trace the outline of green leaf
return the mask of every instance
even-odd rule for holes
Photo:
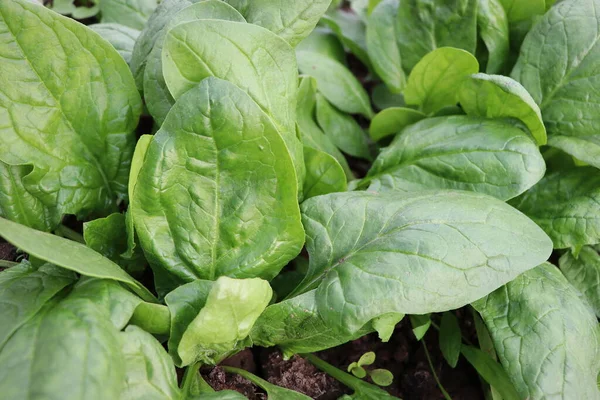
[[[377,141],[400,132],[408,126],[425,118],[427,116],[418,110],[416,110],[404,107],[391,107],[383,110],[374,116],[369,127],[369,134],[373,140]]]
[[[463,355],[471,365],[475,368],[482,378],[497,390],[502,397],[503,400],[520,400],[521,398],[515,389],[506,372],[499,363],[492,359],[489,355],[478,349],[470,346],[463,345],[461,351]]]
[[[242,369],[225,366],[222,368],[228,372],[237,374],[249,380],[256,385],[264,390],[267,394],[267,398],[270,400],[310,400],[311,398],[301,393],[288,389],[277,386],[256,376],[249,372]]]
[[[404,88],[406,84],[406,77],[402,67],[400,51],[397,42],[397,17],[399,4],[399,0],[384,0],[378,4],[368,18],[366,30],[366,37],[368,54],[375,70],[392,93],[400,93]]]
[[[464,116],[450,116],[425,119],[404,129],[392,142],[389,147],[382,150],[366,177],[361,183],[361,188],[370,183],[369,190],[382,191],[402,191],[406,192],[429,189],[458,189],[484,193],[505,200],[515,197],[533,186],[544,176],[545,164],[537,146],[526,132],[504,121]]]
[[[83,244],[65,239],[48,233],[40,232],[19,224],[0,218],[0,234],[5,240],[29,254],[37,258],[86,276],[113,280],[125,283],[137,294],[146,301],[155,302],[155,298],[144,286],[133,278],[113,262]]]
[[[538,266],[473,305],[481,314],[492,335],[498,355],[521,398],[540,399],[555,396],[567,399],[597,399],[600,395],[596,382],[600,366],[600,352],[598,323],[593,311],[580,297],[580,293],[572,287],[556,267],[548,263]],[[501,390],[499,386],[494,384],[495,389]]]
[[[406,106],[403,95],[401,94],[395,94],[391,93],[387,87],[383,84],[379,84],[374,87],[372,94],[372,99],[373,103],[378,110],[383,110],[387,108],[394,107],[402,107]]]
[[[268,30],[252,24],[220,20],[199,20],[178,25],[171,29],[166,36],[162,53],[163,71],[166,83],[171,93],[176,100],[188,90],[198,85],[203,79],[212,76],[229,81],[247,93],[250,97],[270,119],[283,139],[294,162],[299,185],[303,183],[304,169],[302,146],[296,135],[296,106],[298,75],[294,51],[287,42]]]
[[[149,111],[158,125],[162,125],[169,111],[175,102],[166,84],[163,69],[162,54],[165,37],[168,29],[183,23],[206,19],[228,20],[238,22],[245,22],[244,18],[232,7],[220,0],[205,0],[189,6],[172,16],[167,25],[157,39],[151,52],[147,57],[143,80],[144,97]]]
[[[384,369],[375,369],[370,372],[370,376],[374,383],[380,386],[385,386],[383,387],[390,386],[393,382],[394,378],[392,373],[388,370]]]
[[[331,58],[345,65],[347,64],[345,51],[340,41],[334,33],[329,28],[323,27],[317,27],[313,32],[299,43],[296,47],[296,51],[304,51],[315,52]]]
[[[316,79],[319,92],[331,103],[338,109],[349,114],[361,114],[367,118],[372,118],[373,114],[368,95],[363,87],[354,75],[345,66],[334,60],[317,53],[297,51],[299,70],[304,74],[310,75]]]
[[[548,143],[593,166],[600,167],[600,137],[597,130],[600,125],[600,91],[594,88],[598,87],[596,66],[600,58],[600,43],[597,32],[598,19],[593,10],[600,10],[600,0],[575,0],[561,2],[551,8],[531,30],[522,45],[520,55],[511,75],[526,88],[540,107],[545,125],[548,132]],[[544,0],[538,0],[540,13],[544,13]],[[529,4],[529,2],[514,2],[515,6],[520,3]]]
[[[458,90],[466,76],[479,72],[479,65],[476,58],[468,52],[457,48],[443,47],[429,53],[418,62],[409,76],[406,88],[404,92],[404,97],[407,104],[415,105],[426,114],[434,113],[444,107],[456,104],[458,100]]]
[[[357,366],[361,367],[362,366],[366,366],[371,365],[375,362],[376,356],[374,352],[370,351],[371,352],[364,353],[360,358],[357,363]]]
[[[149,18],[157,6],[157,0],[99,0],[101,16],[101,23],[115,23],[139,30],[144,29]]]
[[[99,23],[97,24],[88,25],[88,27],[96,32],[106,40],[114,47],[127,63],[130,63],[135,43],[140,34],[140,31],[126,26],[114,23]]]
[[[161,344],[149,333],[135,326],[129,326],[125,331],[120,333],[119,337],[124,360],[125,373],[125,386],[121,393],[121,399],[134,400],[160,399],[169,400],[181,399],[181,395],[177,383],[177,376],[173,362]]]
[[[370,144],[368,138],[363,130],[356,120],[351,116],[341,112],[331,105],[321,94],[317,94],[316,111],[317,120],[323,131],[341,151],[352,156],[368,160],[372,160],[371,152],[369,148]]]
[[[54,0],[50,9],[58,13],[65,15],[71,15],[75,19],[85,19],[93,17],[97,15],[100,10],[98,2],[95,0],[89,0],[88,4],[83,6],[75,5],[75,0]],[[29,1],[32,3],[36,3],[35,1]],[[39,4],[42,2],[36,2]]]
[[[374,330],[376,330],[381,341],[385,343],[389,341],[394,331],[397,324],[404,318],[404,314],[396,313],[388,313],[375,318],[371,322]]]
[[[337,161],[330,155],[322,151],[304,145],[304,157],[306,168],[306,175],[304,185],[304,199],[335,192],[345,192],[347,189],[347,179],[343,169]]]
[[[398,16],[398,42],[403,66],[406,71],[411,71],[420,60],[433,50],[443,47],[454,47],[475,54],[477,39],[477,6],[478,0],[408,0],[401,1]]]
[[[61,16],[39,5],[22,0],[0,2],[0,31],[6,32],[0,50],[7,61],[0,63],[0,109],[4,110],[0,115],[3,144],[0,148],[0,161],[12,165],[33,164],[33,171],[23,178],[24,188],[48,207],[56,207],[59,214],[67,213],[81,215],[93,212],[105,212],[115,208],[117,196],[125,199],[130,160],[135,141],[134,130],[138,122],[142,104],[127,64],[114,48],[96,33],[73,20]]]
[[[494,74],[503,73],[510,54],[509,27],[507,16],[500,0],[478,0],[478,8],[477,21],[479,33],[487,48],[488,52],[488,56],[486,70],[487,74]]]
[[[283,141],[268,117],[247,94],[230,83],[211,77],[185,94],[174,106],[162,127],[151,142],[138,178],[133,200],[134,223],[141,245],[153,269],[169,276],[171,289],[179,284],[199,279],[212,280],[219,276],[273,278],[285,264],[294,258],[301,250],[304,240],[297,200],[298,195],[293,165]],[[182,212],[190,217],[181,218]]]
[[[506,12],[509,22],[513,22],[527,20],[536,15],[544,14],[545,10],[545,0],[530,0],[526,1],[514,0],[500,0],[500,1]]]
[[[357,192],[337,193],[311,198],[302,204],[303,220],[307,236],[307,249],[310,256],[309,270],[305,279],[295,292],[300,293],[316,287],[316,300],[319,313],[327,324],[343,332],[354,333],[372,319],[387,313],[423,314],[458,308],[487,294],[548,258],[552,247],[549,238],[531,221],[513,208],[494,198],[477,193],[448,191],[434,192],[413,193],[415,194]]]
[[[439,344],[442,354],[448,363],[452,368],[456,367],[460,354],[462,342],[461,330],[457,319],[452,312],[445,312],[442,316],[440,325],[439,338]]]
[[[225,0],[239,10],[249,23],[255,24],[263,27],[273,32],[287,41],[291,46],[295,46],[311,33],[330,5],[331,0],[296,0],[292,2],[281,0],[276,1],[270,0],[252,0],[248,1],[242,0]],[[243,3],[243,8],[238,5]]]
[[[595,248],[589,246],[584,246],[576,257],[569,251],[562,255],[559,261],[560,268],[567,281],[583,294],[583,296],[593,308],[597,316],[600,316],[600,256]]]
[[[133,314],[129,322],[130,324],[135,325],[150,333],[158,335],[169,335],[171,324],[171,316],[168,307],[160,304],[141,302],[135,309]]]
[[[581,246],[588,244],[595,244],[600,242],[600,213],[598,213],[598,201],[600,201],[600,173],[597,169],[590,167],[582,167],[563,171],[558,171],[547,174],[539,183],[519,197],[512,200],[511,204],[536,222],[553,240],[554,248],[559,249]]]
[[[430,328],[431,324],[430,314],[426,314],[422,315],[408,315],[411,322],[413,332],[417,341],[420,341],[425,335]]]
[[[205,364],[215,365],[231,354],[251,344],[247,338],[255,322],[272,299],[272,290],[267,282],[258,278],[239,280],[222,277],[215,282],[199,280],[182,286],[167,295],[165,299],[171,313],[171,334],[169,340],[170,352],[178,366],[186,366],[199,361]]]
[[[32,168],[26,165],[17,165],[13,166],[0,161],[0,216],[41,231],[50,231],[56,228],[60,224],[61,216],[54,208],[47,207],[36,197],[31,194],[26,188],[23,181],[26,176],[31,172]]]
[[[364,64],[367,68],[371,69],[371,64],[367,49],[366,38],[366,27],[362,19],[354,13],[341,10],[337,10],[326,15],[321,19],[321,23],[330,28],[337,36],[344,46]]]
[[[480,116],[491,118],[514,118],[523,122],[527,127],[539,145],[544,145],[547,141],[546,132],[539,107],[524,87],[511,78],[498,75],[488,75],[480,73],[472,75],[463,81],[458,93],[458,100],[467,115]]]
[[[349,372],[350,372],[355,376],[358,378],[362,379],[366,377],[367,375],[367,373],[364,368],[360,367],[357,364],[356,366],[350,369],[350,366],[349,368]]]

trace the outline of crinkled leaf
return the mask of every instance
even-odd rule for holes
[[[134,224],[142,247],[154,270],[167,275],[179,284],[199,279],[214,279],[219,276],[273,278],[283,266],[298,254],[304,242],[304,236],[299,216],[296,179],[292,162],[282,139],[268,117],[246,93],[230,83],[211,77],[183,95],[170,112],[165,122],[150,144],[136,184],[133,200]]]
[[[311,198],[302,204],[303,220],[307,234],[307,247],[310,257],[309,272],[296,294],[317,287],[316,300],[319,313],[329,325],[344,332],[353,333],[377,316],[388,313],[422,314],[458,308],[483,296],[547,259],[552,249],[550,240],[537,225],[513,208],[494,198],[476,193],[452,191],[430,191],[413,194],[356,192],[337,193]]]
[[[457,48],[444,47],[436,49],[422,58],[414,68],[409,76],[406,88],[404,92],[404,97],[407,104],[418,106],[420,110],[427,114],[433,113],[446,106],[455,105],[458,101],[458,91],[464,79],[471,74],[478,73],[479,65],[476,58],[468,52]]]
[[[130,160],[135,140],[134,130],[141,112],[141,101],[127,64],[112,46],[89,28],[38,5],[24,0],[0,2],[0,31],[4,32],[0,53],[4,60],[0,64],[0,123],[3,127],[0,160],[11,165],[33,164],[33,171],[23,178],[25,188],[47,206],[57,208],[59,213],[82,214],[94,211],[104,212],[115,207],[116,197],[125,198]]]
[[[96,32],[111,44],[119,53],[127,63],[130,63],[135,43],[140,34],[140,31],[117,23],[99,23],[90,25],[88,27]]]
[[[600,395],[596,382],[600,366],[600,340],[597,320],[592,309],[580,299],[578,291],[572,287],[555,266],[546,263],[527,272],[473,305],[481,314],[492,335],[499,358],[515,386],[521,398],[542,399],[556,396],[567,399],[598,399]]]
[[[304,150],[304,157],[306,168],[306,175],[303,189],[304,191],[304,199],[334,192],[343,192],[347,190],[347,179],[343,169],[337,161],[329,154],[305,145]]]
[[[547,143],[546,130],[542,120],[542,116],[539,108],[531,96],[523,86],[509,77],[498,75],[490,75],[478,73],[463,80],[458,92],[458,100],[467,115],[480,116],[491,118],[514,118],[523,122],[527,127],[540,146]]]
[[[427,189],[458,189],[484,193],[505,200],[515,197],[533,186],[544,176],[545,164],[537,146],[526,132],[504,121],[464,116],[450,116],[426,119],[408,127],[395,137],[390,146],[381,151],[361,186],[370,185],[370,190],[383,191],[401,191],[408,192]]]
[[[98,0],[100,5],[101,19],[101,23],[115,23],[139,30],[144,29],[149,18],[157,6],[157,0]]]
[[[559,265],[562,272],[571,285],[572,285],[583,294],[585,298],[593,308],[597,316],[600,316],[600,256],[597,250],[590,246],[584,246],[579,252],[577,258],[568,250],[559,260]]]
[[[427,116],[420,111],[404,107],[391,107],[383,110],[374,116],[369,127],[369,134],[373,140],[377,141],[400,132],[408,126],[425,118]]]
[[[493,74],[502,73],[508,60],[510,49],[508,20],[504,8],[499,0],[478,0],[478,8],[477,21],[479,30],[479,34],[484,42],[488,51],[488,56],[486,70],[487,74]]]

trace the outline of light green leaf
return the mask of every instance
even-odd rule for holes
[[[568,248],[599,243],[600,239],[600,214],[598,210],[598,203],[600,199],[600,171],[591,167],[583,167],[549,173],[536,185],[519,197],[512,200],[511,204],[536,222],[552,239],[556,249]]]
[[[404,129],[392,142],[389,147],[382,150],[366,177],[359,186],[364,187],[370,183],[369,190],[382,191],[402,191],[406,192],[429,189],[458,189],[484,193],[505,200],[515,197],[533,186],[544,176],[545,164],[537,146],[526,132],[504,121],[464,116],[450,116],[425,119]]]
[[[408,126],[425,118],[426,118],[426,115],[417,110],[404,107],[391,107],[383,110],[374,116],[369,127],[369,134],[373,140],[377,141],[400,132]]]
[[[331,58],[345,65],[347,64],[345,51],[341,43],[337,37],[329,28],[323,27],[317,27],[314,31],[296,46],[296,51],[306,51],[315,52]]]
[[[357,363],[358,366],[366,366],[371,365],[375,362],[376,356],[374,352],[370,351],[371,352],[364,353],[360,358]]]
[[[423,314],[458,308],[483,296],[545,260],[551,252],[551,242],[541,229],[519,212],[497,199],[477,193],[452,191],[431,191],[412,194],[357,192],[336,193],[312,198],[302,204],[303,220],[307,235],[307,249],[310,256],[310,267],[305,279],[295,293],[300,293],[316,287],[316,300],[319,313],[327,324],[343,332],[354,333],[372,319],[387,313]]]
[[[486,70],[487,74],[495,74],[502,73],[508,60],[510,50],[509,31],[509,26],[506,14],[500,0],[478,0],[478,8],[477,21],[479,30],[479,34],[487,47],[488,55]]]
[[[330,28],[337,36],[344,46],[364,64],[367,68],[371,69],[370,59],[367,51],[366,36],[366,27],[362,19],[354,13],[341,10],[337,10],[326,15],[321,19],[321,23]]]
[[[255,24],[263,27],[273,32],[287,41],[291,46],[295,46],[311,33],[330,5],[331,0],[295,0],[291,2],[286,0],[252,0],[248,1],[244,0],[225,0],[239,10],[249,23]]]
[[[457,48],[444,47],[435,50],[423,57],[414,68],[409,76],[404,95],[405,100],[407,104],[415,105],[426,114],[434,113],[444,107],[456,104],[458,100],[458,90],[466,77],[479,71],[479,65],[476,58],[468,52]]]
[[[61,216],[54,208],[48,208],[37,198],[27,191],[22,180],[33,170],[30,166],[24,165],[18,165],[12,166],[0,161],[0,216],[41,231],[50,231],[56,228],[60,222]]]
[[[598,17],[594,11],[600,9],[600,0],[575,0],[561,2],[549,10],[531,30],[522,45],[520,55],[511,75],[526,88],[540,107],[545,125],[548,132],[548,143],[593,166],[600,167],[600,90],[596,90],[598,83],[597,65],[600,58],[600,42],[598,38]],[[538,0],[542,14],[544,11],[544,1]],[[522,2],[514,2],[515,6]]]
[[[477,39],[477,6],[478,0],[401,0],[398,16],[398,42],[403,66],[406,71],[411,71],[420,60],[433,50],[443,47],[454,47],[475,54]]]
[[[134,46],[136,41],[140,34],[140,31],[126,26],[114,23],[100,23],[96,24],[88,25],[88,27],[96,32],[111,44],[119,53],[128,64],[131,60]]]
[[[125,283],[137,294],[146,301],[155,302],[155,298],[143,285],[134,279],[116,264],[83,244],[65,239],[48,233],[40,232],[19,224],[0,218],[0,234],[5,240],[31,255],[37,258],[86,276],[113,280]]]
[[[559,265],[562,272],[571,285],[581,292],[586,300],[593,308],[597,316],[600,316],[600,256],[597,250],[590,246],[584,246],[576,257],[569,251],[562,255],[559,261]]]
[[[390,386],[393,382],[394,378],[392,373],[388,370],[384,369],[375,369],[370,372],[370,376],[374,383],[380,386],[385,386],[383,387]]]
[[[251,344],[248,337],[256,320],[267,306],[272,297],[272,290],[267,282],[258,278],[239,280],[223,277],[214,282],[199,280],[182,286],[167,295],[165,299],[171,311],[171,333],[169,341],[169,349],[178,366],[185,366],[199,361],[205,364],[215,365],[231,354]]]
[[[375,318],[371,321],[373,329],[377,331],[379,338],[383,343],[388,342],[392,335],[394,331],[397,324],[404,318],[404,314],[396,313],[388,313]]]
[[[467,115],[480,116],[491,118],[514,118],[523,122],[527,127],[539,145],[544,145],[547,141],[546,132],[539,107],[524,87],[509,77],[498,75],[490,75],[479,73],[464,79],[458,93],[458,100]]]
[[[498,362],[493,359],[487,354],[480,350],[471,346],[463,345],[461,351],[463,355],[471,365],[475,368],[482,378],[497,390],[502,397],[503,400],[521,400],[521,398],[515,389],[506,372]]]
[[[337,108],[342,111],[351,114],[361,114],[367,118],[372,118],[373,114],[368,95],[363,87],[353,74],[345,66],[334,60],[317,53],[297,51],[298,61],[298,66],[301,72],[315,78],[317,82],[319,92],[331,103]]]
[[[445,312],[442,316],[440,325],[439,338],[439,344],[442,354],[448,363],[452,368],[456,367],[460,354],[462,342],[461,330],[457,319],[452,312]]]
[[[225,366],[222,368],[229,373],[235,373],[247,379],[265,391],[269,400],[310,400],[311,398],[301,393],[288,389],[280,387],[262,379],[247,371],[242,369]]]
[[[473,305],[481,314],[492,335],[499,358],[519,393],[519,398],[542,399],[556,396],[567,399],[598,399],[600,395],[596,382],[600,366],[600,340],[597,320],[592,309],[579,298],[579,292],[571,286],[557,268],[547,262],[528,272]],[[493,385],[497,390],[502,388],[497,385]]]
[[[322,151],[306,146],[304,148],[304,157],[306,168],[306,175],[304,185],[304,199],[334,192],[343,192],[347,190],[347,179],[343,169],[337,161],[330,155]]]
[[[368,18],[366,32],[367,50],[374,69],[392,93],[398,93],[402,91],[406,83],[406,77],[402,67],[400,51],[397,42],[397,32],[399,0],[384,0],[378,4]]]
[[[412,326],[412,330],[416,338],[419,342],[423,338],[429,329],[431,324],[430,314],[426,314],[422,315],[410,315],[409,318]]]
[[[544,14],[545,10],[545,0],[529,0],[525,1],[517,0],[500,0],[500,1],[506,12],[509,22],[514,22],[527,20],[536,15]]]
[[[356,120],[351,116],[341,112],[331,105],[321,94],[317,94],[316,111],[317,120],[323,131],[341,151],[352,156],[368,160],[372,160],[372,156],[369,148],[370,144],[368,138],[363,130]]]
[[[172,289],[179,284],[199,279],[214,279],[219,276],[274,278],[279,270],[299,253],[304,241],[297,200],[298,195],[293,165],[283,141],[268,117],[247,94],[230,83],[216,78],[209,78],[182,96],[172,109],[161,129],[151,142],[138,178],[133,200],[134,223],[142,247],[154,271],[169,277],[171,282],[161,289]]]
[[[102,23],[117,23],[135,29],[140,30],[144,29],[149,18],[157,6],[157,0],[99,0]]]
[[[135,141],[134,131],[141,111],[141,101],[127,64],[112,46],[89,28],[38,5],[24,0],[0,2],[0,31],[6,32],[0,48],[5,61],[0,64],[0,124],[3,128],[0,160],[11,165],[33,164],[33,171],[23,178],[24,187],[48,207],[56,207],[60,215],[65,213],[82,215],[93,211],[104,212],[115,208],[116,197],[125,198],[130,160]]]

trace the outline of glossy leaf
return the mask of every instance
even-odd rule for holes
[[[555,248],[559,249],[582,246],[588,244],[595,244],[600,242],[600,214],[598,210],[598,201],[600,201],[600,174],[597,169],[590,167],[583,167],[549,173],[536,185],[519,197],[512,200],[511,204],[533,220],[552,238]]]
[[[460,354],[462,342],[461,330],[457,319],[451,311],[443,313],[440,325],[439,338],[439,344],[442,354],[448,363],[452,368],[456,367]]]
[[[161,129],[155,136],[148,149],[135,189],[133,201],[134,223],[143,249],[154,270],[169,276],[173,281],[169,286],[201,279],[212,280],[219,276],[273,278],[283,266],[298,254],[304,242],[304,236],[299,217],[296,180],[293,165],[283,141],[269,118],[249,96],[231,83],[211,77],[182,96],[172,109]]]
[[[134,29],[141,30],[145,28],[146,22],[157,6],[157,0],[99,0],[102,23],[117,23]]]
[[[89,28],[95,31],[106,40],[114,47],[127,63],[130,63],[135,43],[140,34],[140,31],[126,26],[114,23],[100,23],[89,25]]]
[[[343,169],[337,161],[330,155],[322,151],[306,146],[304,148],[304,157],[306,168],[306,175],[303,189],[304,191],[304,199],[334,192],[343,192],[347,190],[347,179]]]
[[[560,268],[563,274],[570,284],[582,293],[584,297],[593,308],[597,316],[600,316],[600,256],[595,248],[588,246],[584,246],[576,257],[569,251],[562,255],[559,261]]]
[[[141,101],[126,63],[113,47],[96,33],[73,20],[61,16],[39,5],[22,0],[0,2],[0,31],[5,32],[0,51],[4,60],[0,65],[0,86],[2,93],[0,103],[3,144],[0,148],[0,160],[11,165],[32,164],[34,169],[23,180],[25,188],[49,207],[56,207],[59,213],[86,214],[93,211],[104,212],[114,208],[116,197],[125,198],[129,166],[135,139],[134,132],[141,110]]]
[[[509,31],[509,26],[506,14],[500,0],[478,0],[478,7],[477,22],[478,24],[479,34],[484,42],[488,51],[488,56],[486,70],[487,74],[495,74],[502,73],[508,60],[510,50]]]
[[[594,399],[600,396],[596,381],[600,366],[600,352],[598,323],[592,309],[579,298],[579,294],[552,264],[545,263],[519,277],[475,304],[476,309],[480,312],[490,331],[500,360],[519,393],[519,398],[541,399],[556,396],[563,398]],[[493,385],[500,391],[501,386]]]
[[[503,121],[463,116],[451,116],[426,119],[408,127],[392,141],[389,147],[382,150],[365,179],[361,183],[361,187],[370,184],[370,190],[381,191],[401,191],[406,192],[429,189],[458,189],[484,193],[505,200],[515,197],[534,185],[544,176],[545,164],[537,146],[527,133]]]
[[[404,107],[391,107],[383,110],[374,116],[369,127],[369,134],[373,140],[377,141],[400,132],[408,126],[425,118],[427,116],[420,111]]]
[[[404,97],[407,104],[415,105],[426,114],[434,113],[444,107],[456,104],[458,100],[457,94],[462,82],[467,76],[478,72],[479,66],[476,58],[466,51],[454,48],[445,47],[436,50],[424,56],[414,68],[409,76],[406,88],[404,92]]]
[[[327,324],[344,332],[353,333],[377,316],[388,313],[422,314],[458,308],[479,298],[547,259],[552,247],[549,239],[531,220],[499,200],[477,193],[448,191],[430,192],[412,194],[357,192],[338,193],[312,198],[302,204],[303,220],[307,234],[307,249],[310,256],[309,272],[296,294],[317,287],[316,300],[319,313]]]

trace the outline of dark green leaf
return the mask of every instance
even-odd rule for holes
[[[478,0],[478,8],[477,21],[480,35],[486,46],[488,51],[488,56],[486,70],[487,74],[493,74],[502,73],[508,60],[510,48],[508,19],[500,0]]]
[[[443,313],[440,325],[439,338],[439,344],[442,354],[448,363],[453,368],[455,368],[459,358],[461,349],[462,341],[461,330],[457,319],[451,311]]]
[[[478,349],[470,346],[463,345],[461,352],[468,361],[477,371],[481,375],[483,379],[496,389],[501,395],[503,400],[521,400],[521,398],[515,389],[507,374],[499,363],[492,359],[489,355]]]

